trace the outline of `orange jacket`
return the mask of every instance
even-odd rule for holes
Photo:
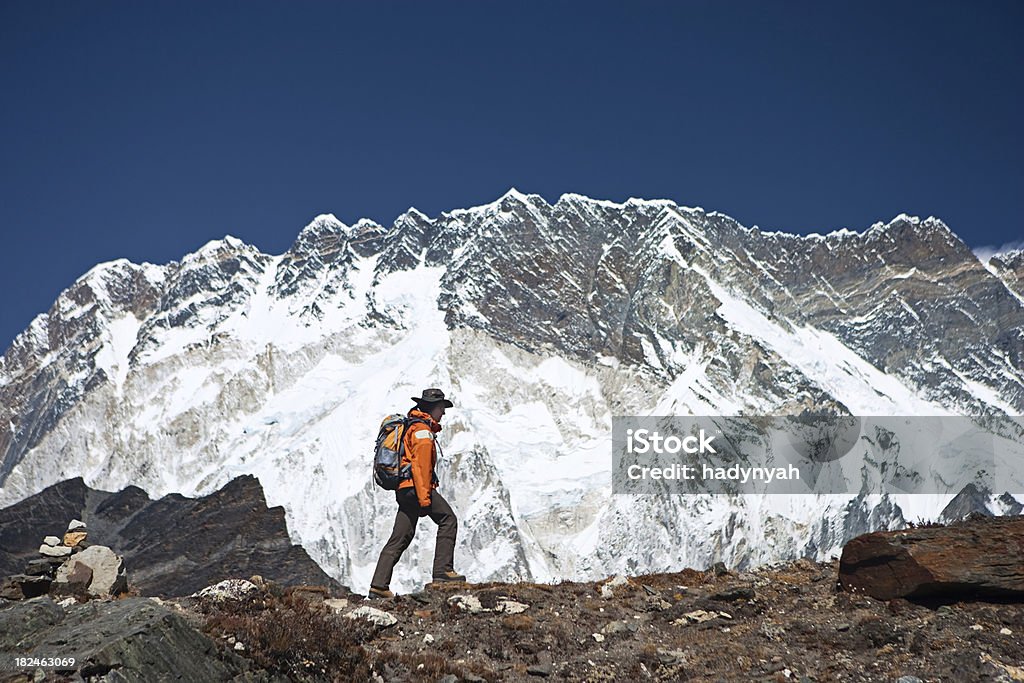
[[[431,503],[431,491],[437,487],[437,480],[434,470],[437,458],[434,434],[441,430],[441,425],[432,419],[429,414],[414,408],[408,413],[409,417],[418,418],[424,421],[411,424],[403,435],[404,447],[401,465],[411,464],[412,479],[403,480],[399,484],[398,489],[414,487],[420,507],[428,507]]]

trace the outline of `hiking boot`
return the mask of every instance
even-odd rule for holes
[[[370,586],[367,597],[369,599],[377,599],[394,598],[395,594],[387,588],[381,588]]]
[[[433,582],[466,582],[466,576],[456,573],[455,571],[449,570],[442,574],[433,576]]]

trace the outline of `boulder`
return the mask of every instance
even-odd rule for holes
[[[252,683],[284,680],[261,675],[254,664],[222,648],[176,611],[145,598],[132,598],[76,604],[66,601],[64,608],[47,596],[0,606],[0,661],[10,662],[13,657],[30,655],[74,658],[72,676],[59,676],[61,680],[151,681],[248,681]]]
[[[994,517],[973,520],[952,526],[920,528],[865,534],[846,543],[840,560],[839,583],[844,590],[866,594],[878,599],[917,598],[969,599],[973,598],[1024,599],[1024,517]]]
[[[87,587],[89,594],[95,596],[114,595],[127,591],[127,577],[123,560],[108,547],[100,545],[96,545],[88,548],[75,555],[58,570],[58,576],[64,575],[62,583],[72,583],[71,578],[80,579],[86,575],[85,569],[78,569],[79,564],[88,568],[90,577]]]
[[[93,570],[86,564],[79,561],[77,557],[58,568],[54,582],[57,584],[67,584],[71,587],[80,587],[87,590],[91,583],[93,576]]]
[[[56,536],[51,535],[44,537],[43,542],[46,545],[51,547],[56,546],[60,544],[60,539]]]
[[[86,531],[86,524],[80,520],[76,519],[72,519],[67,528],[67,532],[80,531]]]
[[[45,595],[49,589],[52,580],[48,577],[20,574],[4,578],[0,584],[0,597],[12,600],[19,600],[32,598]]]

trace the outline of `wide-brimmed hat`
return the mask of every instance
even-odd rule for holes
[[[421,397],[411,397],[418,405],[426,405],[433,407],[436,403],[441,402],[447,408],[453,407],[453,404],[450,400],[446,399],[443,391],[437,388],[424,389]]]

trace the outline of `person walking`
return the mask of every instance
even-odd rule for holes
[[[419,517],[429,516],[437,525],[432,577],[434,582],[465,581],[466,577],[454,571],[454,551],[457,533],[457,518],[449,504],[437,489],[438,481],[435,471],[437,456],[436,434],[442,429],[440,423],[446,409],[454,406],[439,388],[431,388],[423,391],[421,397],[411,397],[416,405],[407,414],[412,420],[403,433],[403,450],[401,466],[410,465],[411,477],[402,481],[395,492],[398,508],[392,533],[380,554],[369,590],[368,598],[394,598],[394,593],[389,589],[394,567],[413,539]]]

